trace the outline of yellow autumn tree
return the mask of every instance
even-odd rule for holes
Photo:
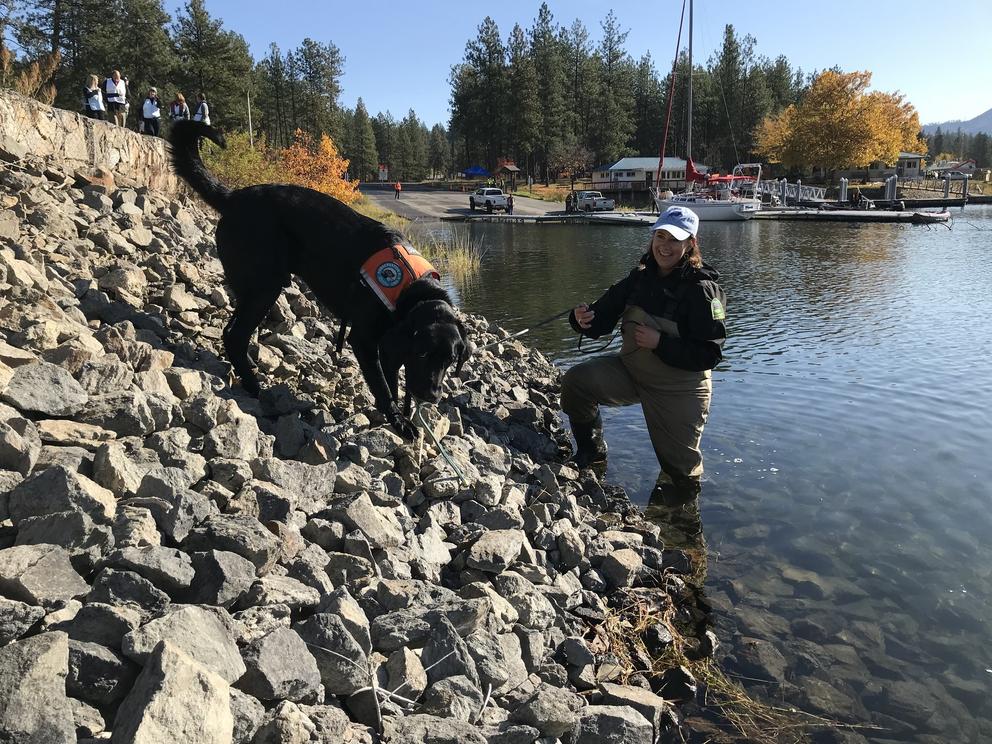
[[[842,72],[826,71],[815,79],[801,102],[786,109],[780,114],[765,119],[756,132],[757,151],[770,160],[790,166],[819,166],[831,169],[865,167],[875,161],[894,164],[901,150],[919,151],[925,146],[919,138],[919,120],[915,109],[897,93],[867,92],[872,77],[869,71]]]
[[[316,144],[312,137],[301,130],[296,130],[293,145],[282,150],[280,158],[283,166],[284,177],[292,183],[308,187],[332,196],[347,204],[354,202],[359,198],[358,181],[346,179],[349,161],[341,157],[331,138],[324,133]]]

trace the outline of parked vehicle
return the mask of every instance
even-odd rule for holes
[[[606,198],[598,191],[579,191],[576,197],[576,210],[583,211],[589,212],[594,211],[613,211],[615,207],[614,199]]]
[[[477,207],[485,209],[485,211],[490,213],[494,211],[507,211],[507,199],[505,194],[498,188],[492,188],[484,187],[477,190],[470,195],[470,210],[475,211]]]

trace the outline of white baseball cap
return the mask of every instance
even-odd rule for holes
[[[665,210],[659,217],[652,227],[652,232],[663,229],[670,234],[677,240],[684,240],[691,236],[696,236],[698,230],[699,218],[692,210],[679,206],[672,206]]]

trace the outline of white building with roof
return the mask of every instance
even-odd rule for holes
[[[659,163],[658,157],[625,157],[604,170],[602,165],[592,171],[592,189],[613,192],[627,192],[646,191],[654,185]],[[662,187],[679,191],[685,187],[686,160],[675,157],[665,157],[661,175]],[[694,164],[698,171],[706,172],[708,167],[698,164]]]

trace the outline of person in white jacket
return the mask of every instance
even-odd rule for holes
[[[122,78],[119,70],[114,70],[111,75],[104,81],[103,90],[107,103],[107,108],[112,116],[115,123],[120,126],[125,126],[127,86],[126,80]]]
[[[98,76],[94,74],[90,74],[87,86],[83,86],[84,114],[89,117],[100,120],[104,120],[106,111],[99,82]]]
[[[193,116],[193,121],[200,121],[208,125],[210,124],[209,106],[208,106],[205,94],[201,91],[198,95],[198,104]]]
[[[154,136],[159,136],[160,127],[161,107],[156,88],[151,87],[146,98],[143,103],[142,110],[142,116],[144,124],[144,133]]]

